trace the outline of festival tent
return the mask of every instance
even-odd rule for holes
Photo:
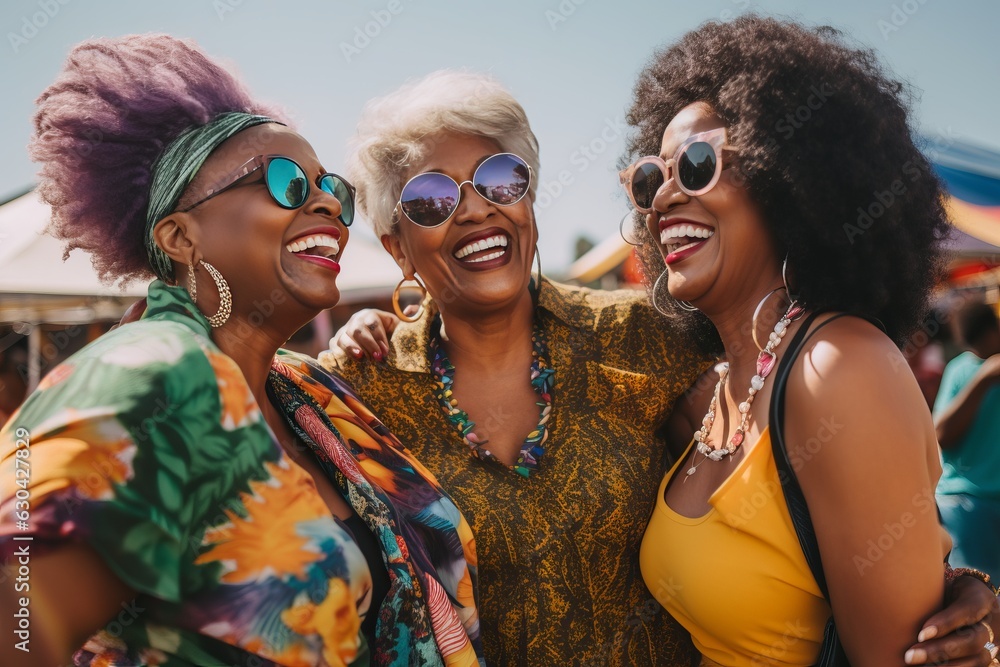
[[[935,170],[945,184],[950,195],[948,202],[949,215],[956,226],[968,234],[996,246],[1000,246],[1000,152],[994,151],[962,142],[949,142],[932,152]]]
[[[120,319],[129,305],[146,293],[146,283],[136,282],[119,288],[105,285],[100,282],[87,253],[77,249],[63,262],[63,242],[43,233],[50,219],[50,208],[31,190],[0,205],[0,333],[7,325],[14,331],[0,340],[0,354],[16,340],[28,335],[28,361],[25,375],[29,391],[38,384],[42,370],[42,352],[46,339],[42,329],[80,326],[78,331],[93,323],[111,323]],[[354,230],[342,260],[338,284],[341,294],[340,304],[348,305],[387,299],[400,276],[399,270],[392,258],[366,230]]]
[[[37,324],[42,323],[76,324],[119,319],[129,304],[146,293],[145,283],[133,283],[121,289],[101,284],[86,252],[76,250],[63,262],[63,243],[43,232],[49,221],[50,210],[33,190],[0,205],[0,324],[19,323]],[[354,230],[342,261],[342,271],[338,281],[342,303],[352,303],[387,296],[400,277],[399,270],[392,258],[370,234]]]
[[[1000,152],[963,142],[951,140],[937,140],[928,152],[936,172],[944,183],[949,194],[946,203],[949,218],[966,239],[955,244],[955,259],[952,263],[951,282],[959,287],[983,287],[994,290],[1000,282]]]

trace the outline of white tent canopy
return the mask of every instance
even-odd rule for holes
[[[43,233],[50,218],[50,208],[41,202],[36,192],[31,191],[0,206],[0,323],[20,322],[37,323],[48,322],[68,324],[117,319],[134,299],[146,295],[146,284],[134,283],[121,290],[101,284],[86,252],[74,251],[64,263],[62,242]],[[338,280],[343,304],[386,295],[400,278],[400,272],[392,258],[368,232],[354,228],[342,262],[342,272]]]

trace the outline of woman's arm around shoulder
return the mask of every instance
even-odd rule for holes
[[[855,667],[903,665],[904,654],[921,628],[922,621],[942,605],[944,561],[950,543],[938,522],[933,493],[940,473],[933,423],[916,381],[896,346],[870,323],[849,316],[830,323],[813,337],[793,367],[787,387],[785,434],[791,460],[809,506],[818,541],[836,623],[843,645]]]

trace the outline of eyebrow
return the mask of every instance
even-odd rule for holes
[[[497,153],[493,153],[483,156],[474,163],[473,168],[473,175],[478,168],[484,162],[493,156],[498,155],[502,153],[502,151]],[[443,169],[439,168],[430,168],[420,173],[439,173],[444,174]]]

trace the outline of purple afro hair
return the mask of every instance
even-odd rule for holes
[[[42,199],[53,208],[48,232],[67,243],[64,259],[76,247],[91,254],[94,267],[102,281],[110,283],[152,278],[142,240],[154,162],[163,149],[186,129],[206,123],[220,113],[235,111],[268,115],[280,120],[273,110],[255,102],[241,83],[221,66],[207,57],[193,42],[159,34],[147,34],[83,41],[72,50],[59,77],[38,97],[33,136],[29,148],[32,159],[41,163],[39,192]]]

